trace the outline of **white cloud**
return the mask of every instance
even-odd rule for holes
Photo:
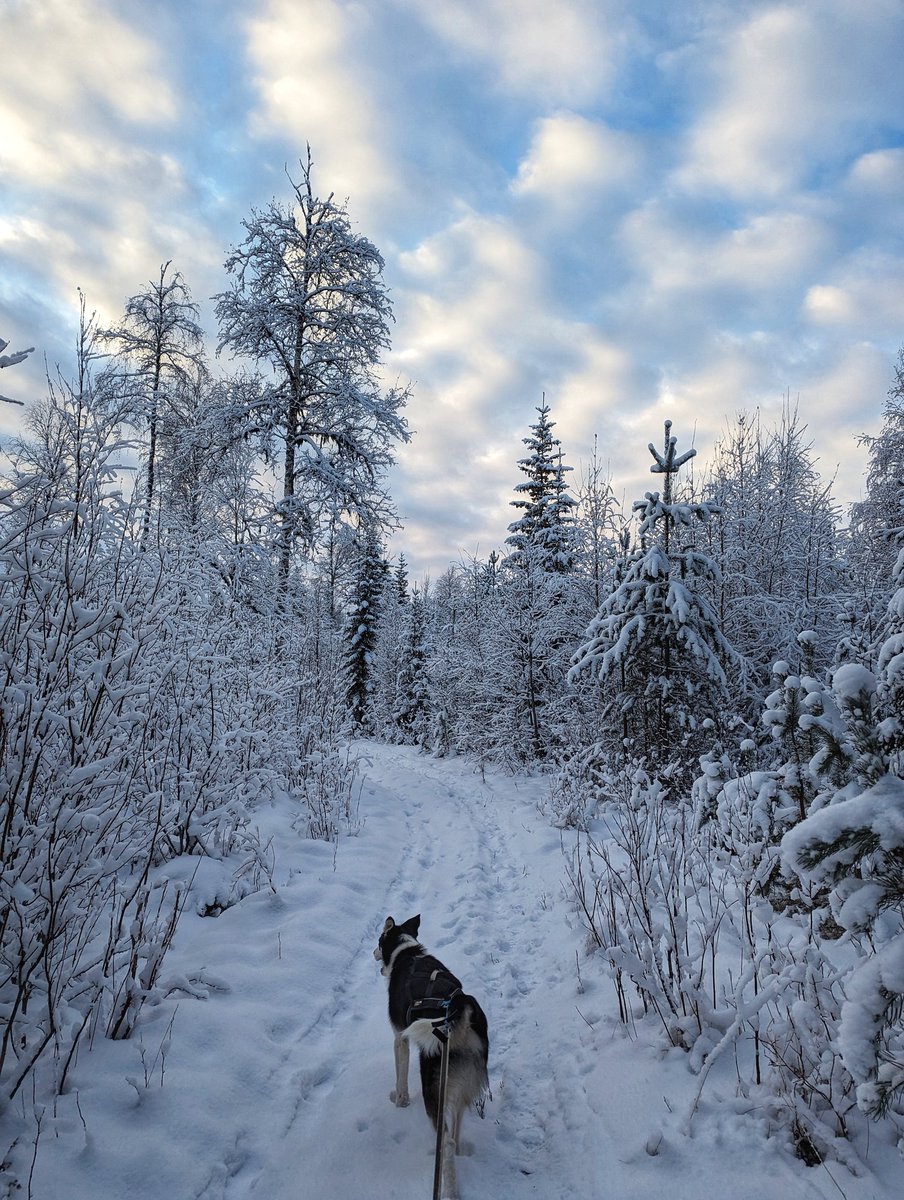
[[[518,196],[536,198],[553,207],[574,207],[590,198],[614,191],[623,192],[637,182],[642,163],[642,155],[636,139],[624,133],[610,129],[605,123],[570,112],[561,112],[538,121],[528,153],[520,165],[511,190]]]
[[[365,38],[377,16],[358,5],[349,6],[337,0],[266,0],[260,13],[248,19],[246,26],[248,52],[261,102],[251,119],[251,129],[258,134],[286,137],[302,157],[306,143],[311,145],[316,179],[324,190],[333,191],[341,201],[353,196],[356,214],[366,213],[369,206],[397,192],[398,184],[384,142],[385,127],[366,80],[368,66],[356,49],[356,39]]]
[[[804,299],[804,314],[814,326],[843,331],[848,335],[874,340],[899,338],[904,327],[904,258],[867,251],[852,255],[836,263],[828,281],[811,285]]]
[[[624,24],[606,20],[612,5],[595,0],[485,0],[477,5],[469,0],[403,0],[410,8],[457,52],[485,65],[500,88],[533,97],[548,105],[580,105],[605,95],[612,86],[621,50]]]
[[[54,309],[62,328],[72,327],[77,307],[76,287],[84,289],[89,303],[108,318],[153,275],[160,262],[173,257],[190,283],[200,275],[203,290],[213,257],[221,260],[223,252],[199,211],[199,190],[179,155],[180,117],[186,104],[170,75],[171,65],[162,41],[127,21],[122,5],[102,0],[47,0],[41,4],[15,4],[4,16],[3,37],[18,52],[5,55],[0,82],[0,169],[17,185],[0,240],[4,261],[4,291],[36,286],[33,306]],[[40,345],[52,341],[48,330],[35,329],[32,336]],[[151,22],[154,32],[162,37],[162,28]]]
[[[800,285],[831,250],[831,232],[818,217],[791,211],[778,211],[753,216],[736,228],[722,231],[678,215],[666,203],[655,200],[626,216],[619,236],[636,272],[647,306],[681,303],[720,302],[719,295],[730,289],[735,306],[746,297],[774,296],[777,302],[784,302],[787,289]],[[700,316],[706,316],[708,309],[701,305]]]
[[[4,46],[15,50],[4,54],[0,83],[0,165],[6,174],[33,183],[52,183],[85,169],[102,165],[116,127],[135,126],[144,129],[170,124],[178,114],[175,92],[166,77],[165,61],[159,47],[122,20],[116,5],[98,0],[44,0],[40,3],[15,5],[4,13],[3,30]]]
[[[818,324],[833,325],[843,325],[853,320],[856,311],[851,295],[843,289],[835,286],[815,284],[809,288],[804,301],[804,306],[809,317]]]
[[[895,0],[859,0],[855,6],[843,0],[814,0],[808,3],[768,5],[736,27],[699,47],[701,70],[715,77],[715,95],[690,132],[685,160],[675,179],[688,190],[714,187],[740,198],[773,197],[800,186],[825,164],[843,162],[854,137],[869,125],[881,127],[883,101],[891,107],[901,99],[899,48],[904,34],[904,14]]]
[[[899,202],[904,189],[904,148],[888,148],[869,152],[860,156],[852,166],[849,176],[849,183],[859,189],[889,195]]]

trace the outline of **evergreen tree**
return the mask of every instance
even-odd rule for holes
[[[718,578],[718,569],[713,560],[679,539],[697,522],[709,521],[716,509],[712,502],[688,503],[675,499],[673,477],[696,452],[692,449],[678,456],[670,421],[666,421],[664,453],[649,445],[654,460],[651,471],[665,476],[663,493],[650,492],[633,506],[639,517],[639,548],[630,558],[623,579],[604,602],[572,663],[572,680],[589,671],[597,680],[603,692],[601,753],[621,756],[643,755],[656,767],[680,760],[686,765],[708,745],[723,723],[728,691],[727,669],[736,659],[701,586]]]
[[[388,571],[376,531],[369,527],[361,538],[357,577],[352,600],[346,620],[345,639],[346,698],[353,726],[360,732],[373,733],[372,695],[374,686],[374,659],[381,599]]]
[[[574,564],[574,511],[576,504],[567,491],[565,474],[573,468],[564,465],[560,440],[551,434],[556,423],[549,420],[550,409],[545,400],[537,409],[540,418],[531,428],[531,435],[522,440],[531,453],[517,463],[528,479],[514,487],[519,499],[511,501],[512,506],[522,510],[521,518],[509,525],[509,536],[505,542],[513,548],[511,557],[516,564],[530,556],[545,572],[570,573]]]
[[[492,563],[498,590],[496,598],[498,625],[491,635],[492,651],[484,677],[495,707],[488,728],[493,731],[493,740],[510,762],[519,764],[547,757],[558,740],[553,711],[563,692],[570,651],[578,633],[571,576],[575,568],[577,542],[574,519],[576,504],[568,493],[564,475],[572,469],[564,464],[560,440],[553,436],[553,424],[545,397],[530,435],[523,440],[531,453],[517,462],[527,479],[514,487],[518,497],[510,503],[522,513],[509,527],[507,543],[513,549],[498,568]]]
[[[395,693],[396,703],[394,721],[405,741],[423,747],[428,737],[430,724],[430,694],[427,659],[427,615],[423,596],[419,588],[415,587],[412,592],[410,603],[406,605],[404,611],[407,618],[407,628],[403,642]]]

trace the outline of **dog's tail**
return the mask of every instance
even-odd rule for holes
[[[446,1102],[454,1111],[462,1111],[471,1106],[475,1106],[483,1118],[486,1100],[491,1098],[487,1068],[489,1047],[488,1030],[486,1016],[475,998],[459,992],[450,1002],[448,1014],[449,1036],[449,1057]],[[439,1102],[441,1057],[438,1053],[428,1054],[420,1054],[420,1068],[423,1098],[426,1110],[435,1128],[439,1119]],[[438,1049],[439,1040],[435,1039]]]

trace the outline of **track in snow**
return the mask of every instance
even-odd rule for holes
[[[329,1195],[332,1200],[364,1196],[423,1197],[431,1192],[433,1135],[420,1100],[416,1062],[411,1067],[412,1105],[398,1110],[387,1099],[393,1083],[392,1037],[386,1014],[385,985],[371,951],[386,915],[402,920],[420,911],[422,939],[478,998],[488,1014],[491,1042],[490,1075],[494,1096],[483,1123],[472,1113],[465,1119],[464,1138],[474,1151],[458,1165],[462,1196],[577,1198],[595,1195],[587,1140],[594,1140],[587,1099],[573,1077],[576,1051],[592,1034],[572,1004],[554,1024],[536,1009],[538,998],[548,1007],[550,982],[575,994],[574,949],[562,919],[559,838],[534,808],[539,787],[502,777],[481,778],[469,763],[428,759],[404,748],[369,745],[365,804],[368,826],[380,820],[394,823],[393,852],[367,866],[373,906],[357,944],[336,946],[336,991],[301,1028],[273,1081],[273,1120],[279,1127],[279,1139],[268,1139],[268,1155],[241,1147],[221,1193],[225,1199],[297,1200],[299,1196]]]

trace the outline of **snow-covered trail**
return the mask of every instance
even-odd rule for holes
[[[387,1099],[393,1083],[392,1039],[385,1011],[385,985],[371,952],[384,918],[422,914],[421,939],[455,971],[486,1008],[490,1025],[492,1101],[485,1122],[468,1116],[464,1135],[474,1153],[459,1164],[460,1185],[464,1196],[590,1197],[597,1194],[599,1138],[585,1094],[569,1071],[559,1069],[592,1034],[571,1001],[552,1025],[546,1019],[550,997],[545,995],[542,1018],[533,1001],[564,981],[573,999],[576,985],[574,953],[563,928],[560,903],[562,868],[558,835],[535,810],[539,785],[490,776],[482,780],[467,763],[435,760],[395,747],[370,746],[367,803],[396,817],[391,852],[369,865],[372,910],[354,955],[348,960],[348,946],[336,946],[337,993],[310,1024],[305,1021],[275,1100],[274,1120],[283,1119],[284,1139],[269,1146],[269,1159],[252,1178],[246,1170],[233,1177],[224,1194],[230,1200],[246,1196],[285,1200],[301,1195],[425,1197],[432,1183],[432,1133],[420,1101],[416,1062],[411,1065],[412,1106],[399,1111]]]
[[[431,1195],[433,1136],[420,1099],[416,1063],[411,1064],[412,1106],[397,1110],[387,1098],[395,1077],[385,984],[371,952],[386,916],[422,916],[420,937],[479,999],[489,1019],[492,1100],[484,1121],[469,1113],[462,1132],[474,1151],[458,1163],[462,1200],[651,1200],[666,1191],[670,1200],[830,1200],[888,1200],[895,1194],[866,1169],[855,1179],[838,1167],[807,1169],[767,1136],[766,1122],[740,1110],[729,1058],[712,1074],[687,1137],[683,1131],[698,1083],[682,1050],[663,1050],[648,1031],[633,1039],[618,1022],[612,986],[592,959],[577,968],[584,937],[564,891],[560,836],[536,808],[546,782],[478,770],[465,759],[435,760],[407,748],[368,744],[361,833],[333,847],[298,837],[286,801],[259,812],[261,835],[272,838],[277,857],[272,889],[261,890],[212,919],[186,912],[166,966],[172,980],[191,980],[207,1001],[175,994],[142,1014],[140,1036],[124,1043],[99,1040],[73,1071],[73,1090],[44,1115],[37,1156],[23,1137],[15,1157],[23,1183],[34,1158],[31,1186],[9,1194],[41,1200],[400,1200],[424,1200]]]

